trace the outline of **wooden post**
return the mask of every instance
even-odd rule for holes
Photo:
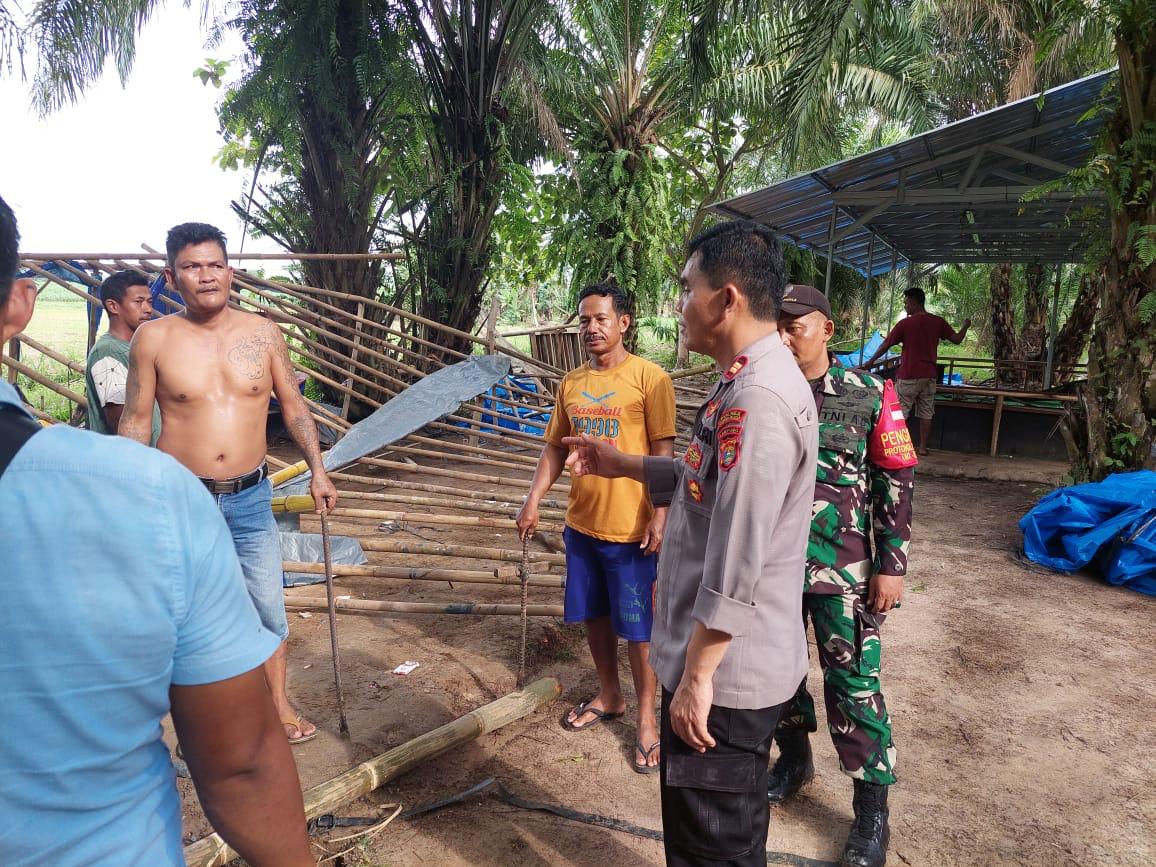
[[[341,414],[342,418],[348,420],[351,405],[353,389],[352,388],[352,379],[347,379],[345,384],[348,384],[350,390],[345,392],[343,399]],[[354,336],[354,345],[351,351],[350,360],[351,367],[356,365],[363,335],[362,329],[357,329]],[[364,301],[359,301],[357,307],[357,320],[364,319],[365,306]]]
[[[19,337],[15,336],[9,340],[9,349],[8,356],[17,361],[20,361],[20,355],[21,343]],[[15,385],[17,380],[18,372],[14,366],[10,365],[8,367],[7,379],[9,383]]]
[[[305,816],[308,820],[333,811],[376,789],[429,759],[509,724],[552,703],[562,692],[561,684],[553,678],[543,678],[451,722],[364,762],[339,776],[313,787],[304,793]],[[237,856],[216,833],[186,846],[184,853],[187,867],[221,867]]]
[[[997,449],[998,439],[1004,405],[1004,395],[1000,394],[996,398],[994,409],[989,455],[993,457],[997,455]]]

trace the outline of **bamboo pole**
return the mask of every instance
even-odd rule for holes
[[[394,521],[410,523],[442,524],[456,526],[479,527],[513,530],[517,528],[513,519],[431,514],[417,512],[346,508],[339,506],[330,512],[334,517],[345,518],[359,518],[383,521]],[[312,512],[314,505],[311,497],[302,495],[286,497],[286,502],[279,508],[274,506],[273,513],[299,513]],[[540,522],[538,528],[540,532],[552,532],[561,533],[564,529],[564,524],[552,522]]]
[[[355,483],[375,485],[386,488],[396,488],[400,490],[412,490],[426,493],[443,494],[454,497],[511,504],[520,506],[525,500],[524,496],[466,489],[456,487],[418,483],[384,477],[377,477],[338,472],[329,474],[331,479]],[[563,500],[547,498],[540,501],[540,507],[547,509],[565,510],[568,504]]]
[[[461,481],[470,481],[484,484],[514,486],[524,489],[529,480],[512,478],[505,476],[488,475],[412,463],[408,463],[380,458],[365,457],[356,462],[371,467],[376,467],[408,473],[419,473],[436,477],[450,478]],[[569,493],[569,485],[562,485],[559,480],[552,489],[564,493]]]
[[[473,570],[371,565],[334,565],[331,573],[336,577],[368,577],[404,580],[438,581],[456,583],[520,585],[520,579],[516,573],[507,574],[500,569],[486,570]],[[312,574],[324,574],[324,564],[292,561],[283,561],[284,571]],[[528,577],[528,583],[532,586],[562,588],[566,584],[562,575],[536,574]]]
[[[547,706],[561,694],[561,684],[553,678],[543,678],[434,730],[379,755],[305,792],[304,799],[306,819],[334,811],[416,767],[425,761],[491,732]],[[221,867],[236,855],[217,834],[212,834],[186,847],[184,853],[187,867]]]
[[[386,614],[448,615],[520,616],[522,606],[511,603],[484,603],[404,602],[356,599],[335,599],[337,609],[352,612]],[[286,608],[295,609],[328,608],[327,600],[319,597],[287,596],[285,600]],[[535,604],[526,606],[528,616],[562,617],[564,613],[563,606],[558,604]]]
[[[86,374],[85,366],[73,361],[62,354],[38,342],[26,334],[20,334],[14,339],[29,347],[47,357],[67,367],[82,376]]]
[[[533,456],[518,454],[502,453],[500,458],[516,463],[524,464],[530,467],[536,467],[538,460],[538,456]],[[434,446],[452,445],[443,440],[423,436],[416,434],[409,434],[405,439],[420,444]],[[469,454],[477,454],[494,458],[494,450],[477,447],[472,447],[465,444],[455,444],[453,446],[462,453]]]
[[[459,499],[443,497],[429,497],[381,492],[365,492],[345,491],[341,494],[346,501],[351,500],[373,502],[386,502],[402,505],[473,511],[513,517],[520,511],[521,504],[503,503],[492,500]],[[565,517],[565,507],[561,508],[540,508],[540,517],[547,520],[562,521]]]
[[[691,368],[688,368],[683,370],[670,372],[669,375],[672,380],[676,380],[684,378],[709,373],[718,369],[714,363],[708,363]]]
[[[523,555],[520,550],[426,542],[406,542],[395,540],[373,539],[366,538],[359,540],[364,551],[431,556],[441,556],[520,563]],[[527,554],[530,562],[551,565],[565,565],[565,555],[532,551]]]
[[[6,353],[0,353],[0,362],[8,366],[48,389],[66,398],[87,411],[88,405],[85,397],[58,383],[48,377],[12,358]]]
[[[532,465],[481,457],[470,454],[461,455],[443,450],[434,450],[393,444],[383,449],[405,455],[411,455],[464,463],[469,463],[506,470],[515,470],[533,473]],[[517,480],[522,484],[528,483],[529,479]]]

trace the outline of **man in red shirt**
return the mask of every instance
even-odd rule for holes
[[[864,367],[869,369],[884,353],[897,344],[902,344],[901,360],[896,378],[896,387],[905,417],[912,418],[912,411],[919,420],[919,455],[927,455],[938,375],[936,363],[939,340],[945,339],[957,345],[962,343],[971,324],[968,318],[957,333],[944,318],[926,311],[924,290],[914,286],[904,292],[904,305],[907,316],[894,326],[883,343]]]

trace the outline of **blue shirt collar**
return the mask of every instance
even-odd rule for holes
[[[25,408],[14,386],[4,380],[0,380],[0,404],[11,404],[18,408],[30,417],[35,418]]]

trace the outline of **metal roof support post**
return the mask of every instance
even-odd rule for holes
[[[829,297],[833,271],[834,237],[836,225],[838,205],[833,201],[828,236],[826,272],[824,290],[824,295]]]
[[[873,260],[876,236],[872,233],[869,243],[868,252],[866,281],[865,282],[860,338],[859,366],[862,367],[864,360],[864,352],[872,299],[871,283],[873,274]]]
[[[898,260],[897,251],[892,247],[892,255],[890,275],[891,276],[889,298],[889,305],[887,327],[889,331],[894,322],[895,281],[894,275],[897,269]]]
[[[1043,389],[1047,391],[1051,388],[1054,371],[1054,360],[1056,340],[1058,335],[1058,319],[1060,288],[1063,264],[1057,264],[1057,274],[1054,287],[1050,320],[1049,338]]]

